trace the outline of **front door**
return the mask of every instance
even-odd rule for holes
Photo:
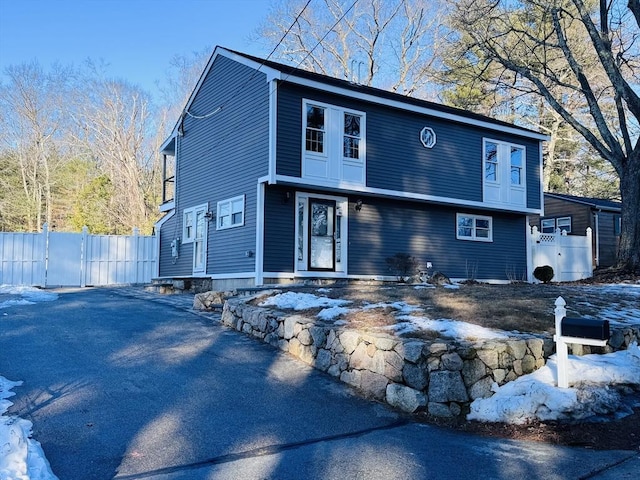
[[[309,201],[310,208],[309,223],[309,253],[308,257],[309,261],[309,270],[331,271],[335,271],[336,231],[336,202],[331,200],[310,198]]]

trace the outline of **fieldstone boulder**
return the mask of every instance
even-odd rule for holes
[[[392,383],[386,387],[386,402],[395,407],[409,413],[412,413],[426,406],[427,402],[426,396],[421,392],[406,386]]]
[[[437,371],[431,373],[429,381],[428,396],[430,402],[442,403],[451,402],[467,402],[469,398],[463,381],[460,372],[448,371]]]

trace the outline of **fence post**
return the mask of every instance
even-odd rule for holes
[[[586,232],[586,243],[587,241],[586,249],[587,261],[586,265],[587,265],[591,274],[588,276],[593,276],[593,243],[592,236],[593,232],[591,227],[587,227]]]
[[[537,227],[531,227],[528,222],[528,218],[527,217],[526,239],[527,261],[527,282],[532,283],[533,281],[533,275],[535,252],[535,246],[534,233]]]
[[[80,287],[82,288],[86,287],[86,277],[88,258],[87,251],[88,227],[83,225],[81,236],[81,251],[80,266],[81,270],[80,274],[81,282]]]
[[[42,227],[43,243],[43,278],[42,284],[43,288],[46,288],[47,284],[48,269],[49,255],[49,230],[48,223],[45,222]]]
[[[139,281],[139,270],[140,266],[139,251],[139,231],[138,227],[134,227],[132,232],[134,239],[134,243],[133,241],[135,252],[133,256],[133,265],[135,270],[135,274],[134,278],[135,280],[135,284],[141,283]]]

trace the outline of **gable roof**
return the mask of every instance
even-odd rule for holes
[[[621,212],[622,205],[620,202],[604,199],[589,197],[581,197],[572,195],[555,193],[544,193],[545,198],[546,197],[554,198],[571,202],[586,205],[592,208],[617,212]]]
[[[307,79],[356,93],[360,93],[431,110],[441,113],[488,123],[497,126],[521,130],[523,135],[527,136],[534,135],[546,138],[548,137],[536,131],[480,114],[454,107],[404,95],[390,91],[368,86],[290,66],[269,60],[265,60],[240,52],[228,50],[230,52],[280,72],[285,76],[280,80],[287,81],[291,77],[295,77]]]
[[[367,101],[446,119],[534,139],[539,140],[548,140],[548,136],[535,131],[473,112],[388,91],[355,83],[264,59],[222,47],[216,46],[207,64],[189,98],[183,110],[183,115],[189,108],[215,60],[219,54],[245,64],[250,67],[267,74],[267,78],[275,78],[281,81],[306,85],[310,87],[345,95]],[[163,146],[169,144],[172,137],[176,135],[180,120],[179,118],[173,130]]]

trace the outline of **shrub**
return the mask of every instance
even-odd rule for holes
[[[533,274],[536,279],[544,283],[548,283],[552,280],[554,276],[554,272],[552,267],[548,265],[540,266],[535,268]]]
[[[419,273],[419,263],[417,259],[405,253],[396,253],[396,254],[385,259],[390,271],[396,276],[398,282],[405,282],[413,276]]]

